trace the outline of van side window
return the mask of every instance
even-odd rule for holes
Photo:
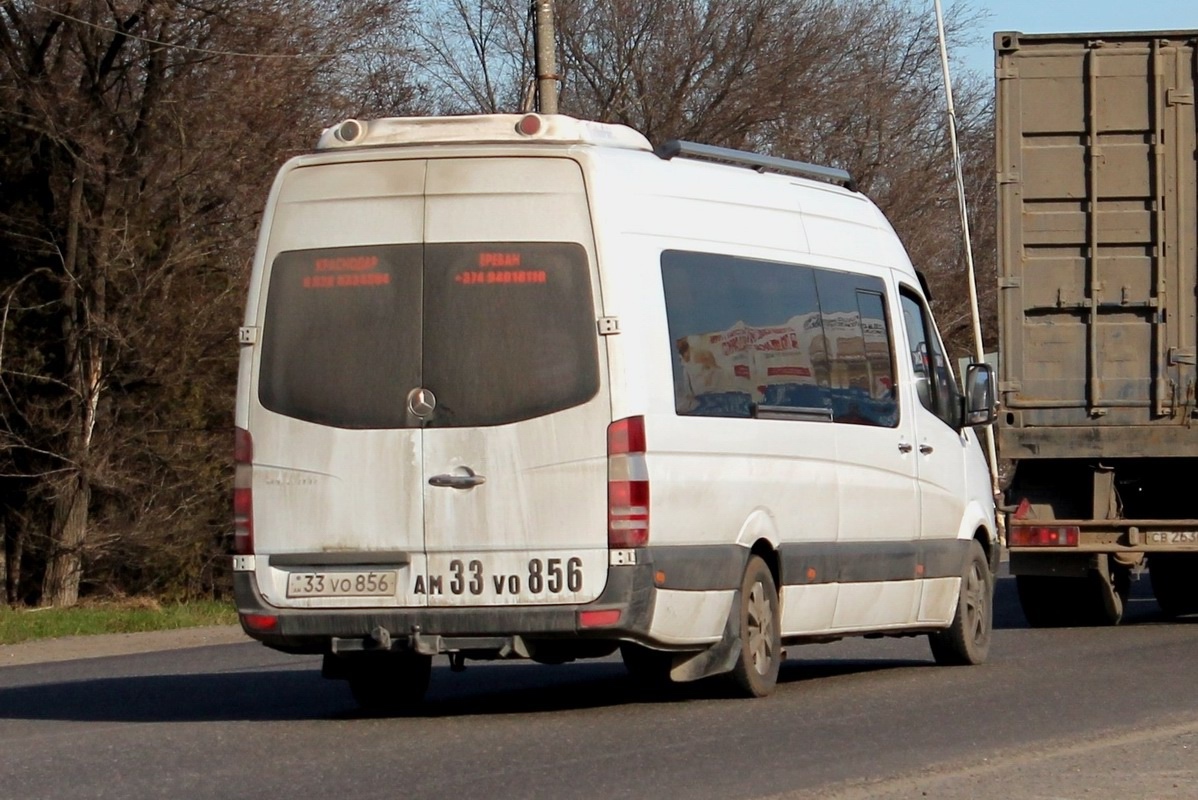
[[[952,427],[958,424],[957,398],[958,394],[951,368],[929,314],[922,302],[912,293],[904,289],[901,295],[901,302],[918,396],[922,405]]]
[[[673,359],[677,413],[685,415],[751,417],[754,405],[807,409],[826,421],[832,415],[826,355],[819,343],[823,336],[812,268],[699,253],[667,251],[662,254],[662,272]]]
[[[789,418],[888,426],[897,426],[898,410],[894,392],[892,347],[886,320],[883,282],[879,279],[794,265],[701,253],[667,251],[662,254],[662,272],[673,361],[677,413],[684,415],[749,417],[779,414]]]
[[[825,270],[815,270],[824,335],[824,343],[830,368],[830,378],[835,422],[893,427],[897,424],[898,410],[894,387],[894,372],[885,312],[882,281],[875,278]]]

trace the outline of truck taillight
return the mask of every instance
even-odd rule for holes
[[[645,455],[644,417],[637,416],[615,421],[608,428],[608,543],[611,548],[631,548],[647,545],[649,538],[649,483]]]
[[[234,534],[234,553],[238,555],[250,555],[254,553],[253,532],[252,478],[253,443],[250,433],[246,429],[235,428],[234,458],[235,466],[233,498]]]
[[[1014,547],[1076,547],[1079,543],[1080,528],[1076,526],[1017,526],[1011,526],[1008,536],[1008,545]]]

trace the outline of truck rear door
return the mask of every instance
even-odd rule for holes
[[[1194,42],[1142,34],[1102,36],[996,34],[999,59],[997,77],[1000,297],[1004,418],[1011,427],[1076,426],[1103,427],[1171,423],[1188,417],[1195,404],[1196,319],[1195,300],[1196,260]],[[1040,442],[1034,455],[1053,455],[1044,448],[1061,443],[1063,454],[1076,453],[1076,442],[1066,435],[1063,439]]]

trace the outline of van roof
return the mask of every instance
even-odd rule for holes
[[[679,156],[752,169],[759,172],[777,172],[839,184],[856,193],[858,187],[846,170],[692,142],[670,140],[655,148],[641,133],[624,125],[594,122],[566,116],[529,113],[430,117],[398,117],[369,120],[349,119],[324,130],[317,144],[318,151],[411,145],[536,143],[540,144],[595,145],[619,149],[651,152],[667,161]]]
[[[368,120],[349,119],[324,130],[317,144],[317,150],[328,150],[380,146],[474,143],[505,143],[528,142],[558,144],[585,144],[648,151],[653,149],[648,140],[640,133],[626,126],[581,120],[563,115],[527,114],[499,114],[438,117],[397,117]]]

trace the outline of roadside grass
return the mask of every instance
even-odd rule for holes
[[[27,641],[68,636],[151,631],[215,625],[237,624],[237,615],[232,602],[196,602],[176,604],[160,604],[150,598],[104,602],[88,602],[72,608],[17,609],[0,606],[0,646]]]

